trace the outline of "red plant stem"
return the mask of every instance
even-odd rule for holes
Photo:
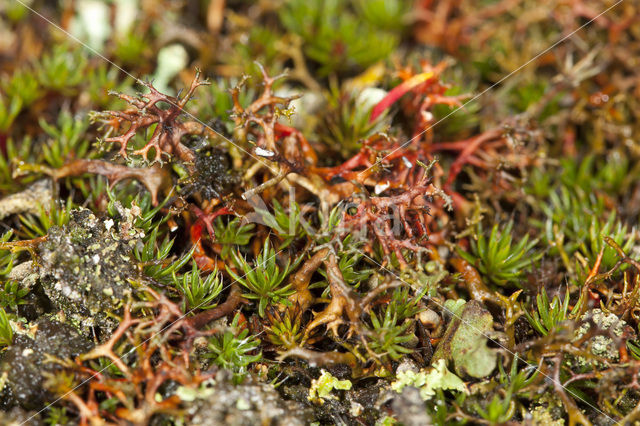
[[[449,170],[449,174],[446,184],[447,188],[453,183],[465,164],[468,163],[469,159],[472,155],[483,143],[499,137],[503,134],[501,129],[493,129],[475,137],[466,140],[467,146],[460,154],[456,160],[452,164]]]
[[[372,122],[384,112],[388,108],[409,91],[420,84],[424,83],[435,76],[434,71],[430,71],[418,74],[417,74],[408,79],[393,89],[373,108],[369,122]]]

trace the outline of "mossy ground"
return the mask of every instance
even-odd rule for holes
[[[640,270],[637,227],[640,216],[640,6],[637,1],[432,0],[95,1],[54,2],[23,0],[0,2],[0,408],[0,424],[558,424],[638,424],[640,420]]]

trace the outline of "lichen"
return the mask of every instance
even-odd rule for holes
[[[581,319],[584,320],[590,319],[600,328],[604,330],[610,331],[616,336],[622,336],[625,329],[628,326],[626,322],[618,318],[615,314],[603,312],[600,308],[595,308],[583,315]],[[619,352],[615,343],[611,337],[600,335],[596,335],[589,340],[591,351],[594,355],[616,361],[619,359]],[[580,338],[588,332],[591,326],[589,323],[584,323],[576,332],[576,339]]]
[[[48,401],[54,399],[44,385],[46,380],[44,373],[54,374],[63,370],[61,366],[51,362],[47,362],[47,355],[63,360],[69,360],[91,349],[92,343],[78,334],[74,327],[54,320],[43,317],[35,323],[36,330],[34,338],[21,334],[15,336],[13,344],[3,353],[0,362],[0,371],[7,373],[6,389],[8,398],[26,409],[40,409]]]
[[[310,423],[311,413],[308,409],[296,402],[284,400],[271,385],[248,380],[239,385],[233,385],[233,376],[225,371],[221,371],[216,376],[214,381],[208,385],[208,389],[205,396],[195,399],[186,411],[190,419],[188,424],[197,425],[225,424],[237,426],[253,424],[257,421],[263,424],[276,425],[304,425]]]
[[[391,387],[393,390],[399,393],[407,386],[412,386],[420,389],[420,394],[423,399],[426,400],[434,396],[437,389],[456,391],[465,393],[469,392],[464,383],[460,378],[448,370],[444,359],[439,359],[433,366],[427,370],[422,370],[416,373],[410,370],[399,372],[396,376],[396,381],[392,382]]]
[[[327,371],[322,369],[320,376],[316,379],[313,379],[309,391],[308,399],[311,401],[316,402],[320,404],[324,403],[324,399],[337,399],[337,397],[331,393],[334,389],[339,390],[347,390],[351,389],[352,385],[351,381],[347,380],[340,380],[336,378]]]
[[[107,229],[105,222],[86,209],[73,210],[68,226],[60,227],[51,227],[46,241],[39,248],[40,259],[39,268],[40,280],[46,293],[56,308],[64,312],[70,322],[86,332],[92,327],[100,327],[106,333],[116,324],[108,314],[118,310],[133,290],[127,279],[134,276],[135,270],[131,255],[132,247],[140,241],[132,231],[130,223],[120,222],[120,233],[113,229]]]
[[[497,356],[496,350],[487,346],[489,336],[495,333],[493,329],[493,317],[483,305],[475,300],[467,301],[463,307],[457,303],[452,308],[456,310],[438,348],[434,354],[432,362],[436,362],[440,360],[452,360],[457,374],[462,376],[466,375],[476,378],[482,378],[487,376],[496,368]]]

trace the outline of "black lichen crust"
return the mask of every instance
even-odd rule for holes
[[[200,150],[196,155],[195,166],[195,173],[192,177],[193,181],[192,187],[194,192],[198,192],[206,199],[210,199],[222,196],[232,191],[234,186],[240,182],[239,176],[233,171],[227,154],[217,149]]]

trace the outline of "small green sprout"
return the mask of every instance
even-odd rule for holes
[[[52,168],[60,168],[68,161],[73,158],[86,158],[90,147],[89,139],[84,137],[89,124],[87,119],[75,117],[67,110],[63,110],[58,116],[56,125],[51,125],[41,118],[39,123],[44,132],[50,137],[49,143],[42,145],[44,159]]]
[[[301,210],[299,206],[296,202],[292,202],[290,206],[290,211],[287,213],[283,207],[275,198],[273,201],[273,208],[274,212],[272,213],[265,209],[256,209],[257,213],[261,216],[267,226],[274,230],[278,236],[282,239],[281,250],[287,247],[295,240],[304,236],[306,232],[301,219]]]
[[[11,78],[5,79],[0,83],[0,87],[4,89],[6,94],[11,98],[19,98],[22,102],[22,106],[26,108],[33,104],[36,100],[42,96],[43,92],[33,72],[28,69],[19,69],[14,72]]]
[[[318,2],[310,2],[303,0],[289,0],[280,8],[279,15],[282,23],[287,30],[300,36],[304,43],[303,50],[308,57],[320,64],[319,75],[325,76],[335,72],[348,71],[355,67],[366,67],[388,56],[398,43],[398,36],[395,32],[382,30],[374,24],[367,22],[364,16],[351,13],[348,7],[348,2],[333,0]],[[337,45],[341,46],[340,51],[335,50]],[[375,18],[374,14],[370,13],[371,17]]]
[[[629,229],[627,225],[617,219],[617,214],[615,210],[607,214],[602,199],[597,199],[572,192],[564,186],[549,195],[549,203],[541,203],[541,208],[548,218],[543,222],[532,220],[533,224],[544,230],[544,238],[550,247],[549,253],[553,255],[558,254],[569,256],[576,254],[583,256],[587,259],[589,264],[593,264],[602,248],[604,248],[604,253],[601,265],[605,269],[611,269],[619,259],[615,251],[604,243],[603,239],[606,235],[611,238],[627,252],[632,248],[637,239],[636,229]],[[623,265],[621,269],[626,269],[627,265]]]
[[[158,230],[157,225],[148,236],[142,248],[136,247],[133,251],[134,256],[139,263],[143,268],[144,273],[148,276],[161,283],[168,285],[175,284],[174,279],[177,272],[188,263],[192,256],[195,247],[175,261],[171,262],[167,260],[175,239],[170,239],[167,235],[160,245],[156,245]]]
[[[71,210],[76,207],[70,196],[65,205],[60,201],[52,200],[47,209],[42,203],[38,207],[38,215],[20,215],[20,220],[24,226],[21,230],[30,238],[35,238],[47,235],[49,229],[53,226],[61,227],[68,224],[70,218]]]
[[[56,45],[50,52],[45,54],[36,65],[36,75],[41,86],[68,95],[74,93],[74,88],[83,82],[85,77],[88,63],[81,49],[71,50],[66,45]]]
[[[321,140],[345,156],[352,155],[360,149],[362,141],[383,130],[387,115],[383,114],[370,123],[371,112],[373,105],[362,106],[364,96],[360,93],[353,93],[341,91],[336,86],[331,86],[328,99],[328,111],[323,115],[322,124],[318,129]]]
[[[352,240],[352,236],[348,235],[342,242],[342,247],[351,247],[351,250],[343,251],[339,252],[338,266],[342,274],[344,281],[355,289],[359,288],[361,283],[369,279],[374,270],[369,268],[357,269],[358,265],[363,256],[359,251],[353,249],[355,244]],[[310,286],[310,289],[321,287],[325,287],[322,297],[329,297],[330,290],[326,276],[326,272],[323,268],[317,271],[326,279],[315,283]]]
[[[10,137],[6,142],[6,155],[0,151],[0,189],[7,192],[11,192],[15,191],[15,185],[16,181],[14,177],[14,172],[15,170],[13,166],[16,162],[22,161],[27,162],[33,160],[34,147],[32,138],[28,136],[20,140],[20,142],[16,142]],[[0,124],[2,120],[0,117]],[[0,125],[0,131],[2,128]]]
[[[514,397],[521,390],[533,382],[537,377],[539,372],[531,368],[519,368],[518,363],[519,359],[517,355],[514,357],[509,373],[505,372],[501,362],[498,363],[500,374],[498,378],[499,382],[504,388],[504,392],[494,394],[492,398],[486,405],[474,404],[473,406],[478,415],[491,424],[502,424],[507,422],[516,414],[516,400]],[[532,375],[532,371],[535,371]]]
[[[513,226],[513,222],[509,222],[503,230],[499,232],[499,224],[494,225],[488,238],[484,235],[482,225],[478,224],[478,235],[477,240],[471,239],[471,254],[457,247],[458,254],[473,265],[477,267],[480,272],[494,283],[503,286],[510,284],[517,284],[526,269],[530,267],[541,258],[543,253],[531,252],[538,240],[529,241],[529,236],[525,235],[516,245],[512,245],[513,239],[511,233]]]
[[[615,250],[604,242],[604,237],[609,237],[627,253],[632,249],[636,241],[637,234],[635,229],[629,230],[627,226],[620,221],[616,220],[616,214],[614,210],[605,223],[594,216],[588,229],[588,236],[585,242],[580,245],[580,251],[588,258],[591,263],[594,263],[600,251],[604,248],[603,258],[601,264],[604,269],[611,269],[619,259],[618,255]],[[627,269],[624,266],[621,270]]]
[[[502,386],[505,386],[510,394],[516,394],[529,385],[534,382],[540,373],[541,372],[534,367],[536,366],[525,363],[525,368],[519,366],[520,357],[516,354],[513,359],[509,372],[505,372],[502,361],[498,363],[499,375],[498,379]]]
[[[570,297],[568,288],[562,301],[559,295],[555,295],[550,302],[545,288],[536,296],[536,305],[531,312],[523,308],[526,318],[534,329],[545,336],[559,324],[568,319],[571,313],[579,311],[579,303],[575,305],[570,313],[569,308],[569,301]]]
[[[417,306],[426,289],[414,297],[409,296],[409,288],[405,287],[404,288],[396,289],[392,295],[389,304],[384,307],[381,314],[372,313],[370,317],[372,326],[369,339],[369,347],[377,354],[385,358],[396,360],[400,359],[402,356],[414,352],[411,348],[407,347],[407,343],[415,338],[414,334],[408,331],[413,323],[412,317],[422,310]]]
[[[15,119],[20,112],[22,108],[22,101],[19,97],[5,98],[0,95],[0,132],[2,133],[7,132],[13,123]]]
[[[222,218],[218,217],[214,222],[215,242],[222,245],[221,257],[225,259],[229,257],[234,249],[233,245],[242,246],[246,246],[253,236],[253,230],[255,226],[253,223],[242,224],[242,218],[234,218],[225,225]]]
[[[232,252],[234,263],[244,274],[240,276],[230,268],[227,269],[231,277],[238,282],[249,291],[242,295],[249,299],[258,300],[258,311],[260,316],[264,317],[266,307],[270,304],[289,304],[287,297],[294,293],[290,284],[282,285],[284,280],[303,258],[299,257],[292,265],[290,259],[282,269],[278,265],[275,251],[271,246],[267,237],[262,251],[256,258],[252,267],[238,252]]]
[[[13,265],[17,255],[10,250],[0,250],[0,276],[6,276],[10,273],[13,268]],[[2,235],[0,238],[0,243],[6,243],[10,241],[14,234],[11,230]]]
[[[298,312],[293,309],[287,309],[283,312],[276,309],[270,309],[267,313],[267,318],[272,325],[264,327],[268,338],[271,343],[277,346],[281,346],[285,349],[291,349],[299,347],[304,338],[304,331],[301,326],[301,318]]]
[[[17,309],[17,306],[27,303],[24,299],[29,292],[29,288],[22,288],[18,282],[13,280],[10,280],[5,282],[3,291],[0,291],[0,307],[4,308],[8,308],[11,310]]]
[[[411,10],[411,2],[404,0],[356,0],[351,2],[362,17],[376,27],[392,31],[402,31],[406,26],[406,21]]]
[[[70,419],[67,415],[67,411],[66,407],[57,407],[53,406],[49,408],[49,412],[47,418],[43,421],[51,426],[65,425],[69,423]]]
[[[516,410],[516,405],[509,394],[508,397],[502,398],[499,395],[495,394],[491,400],[484,408],[479,404],[474,404],[474,408],[479,415],[490,424],[502,424],[509,421],[515,414]]]
[[[258,361],[261,357],[261,353],[251,354],[252,352],[256,352],[261,342],[254,336],[249,336],[249,331],[246,327],[239,332],[239,323],[240,315],[236,314],[229,329],[218,335],[211,338],[208,345],[209,352],[206,357],[211,358],[214,364],[222,368],[230,369],[242,377],[251,363]]]
[[[174,271],[173,279],[176,286],[180,291],[184,297],[183,304],[183,309],[185,312],[189,309],[198,309],[207,310],[218,305],[213,302],[221,292],[223,288],[223,283],[222,278],[217,269],[203,280],[200,275],[198,268],[194,261],[191,271],[184,274],[181,279],[176,276]]]

